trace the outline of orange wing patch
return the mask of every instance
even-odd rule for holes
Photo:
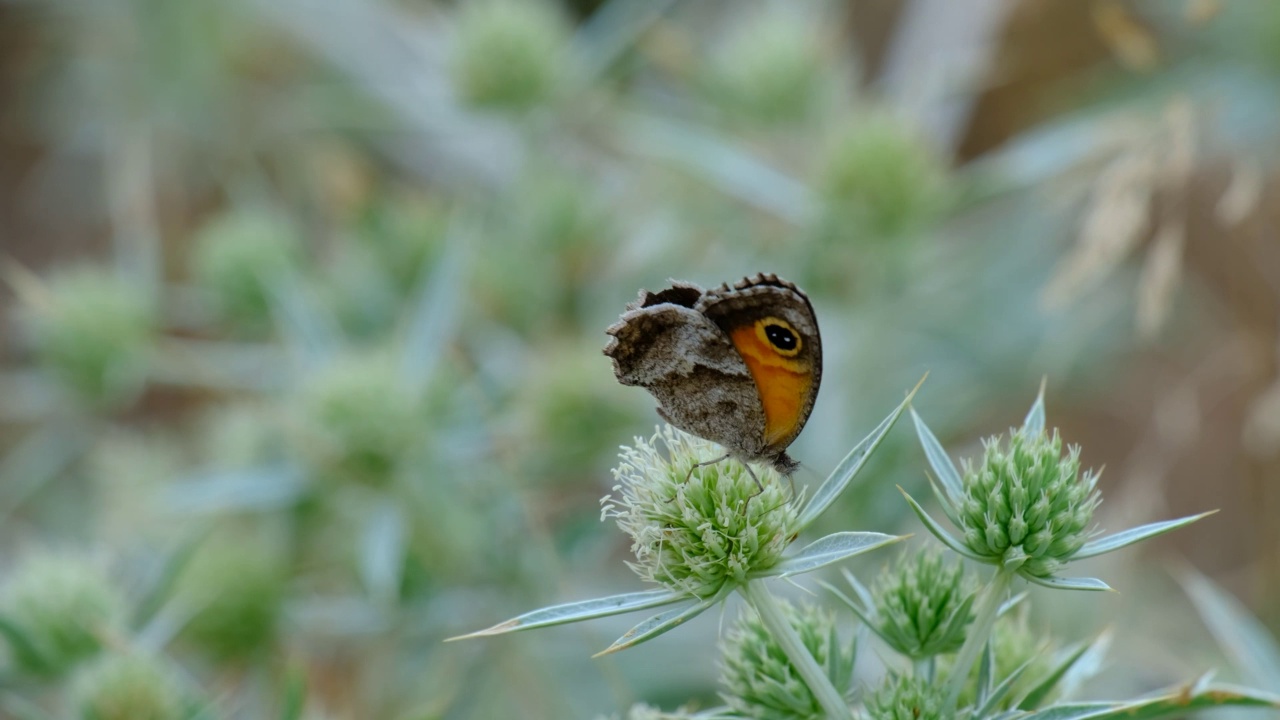
[[[766,422],[764,442],[769,446],[794,435],[800,420],[802,406],[808,395],[812,381],[812,372],[807,363],[782,356],[770,345],[762,340],[754,324],[737,328],[730,333],[731,340],[746,364],[751,373],[763,406]]]

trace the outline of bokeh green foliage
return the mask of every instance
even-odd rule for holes
[[[541,0],[522,2],[510,0],[476,0],[464,4],[460,14],[454,70],[458,91],[465,101],[480,108],[514,112],[526,111],[549,99],[563,75],[568,30],[555,5]]]
[[[61,271],[49,278],[47,285],[29,292],[24,313],[39,361],[48,372],[67,388],[73,401],[95,409],[111,409],[134,400],[145,381],[158,312],[146,290],[103,268],[82,266]]]
[[[835,6],[806,10],[775,2],[730,9],[678,2],[666,11],[577,18],[556,2],[354,3],[324,14],[294,3],[108,1],[53,3],[24,22],[42,40],[17,127],[52,157],[93,157],[105,194],[60,181],[49,211],[95,243],[97,263],[32,263],[37,282],[14,282],[22,329],[5,360],[23,390],[57,389],[36,411],[3,409],[0,535],[12,549],[48,537],[101,551],[114,573],[47,557],[12,563],[0,615],[29,642],[11,640],[4,671],[36,676],[32,703],[90,717],[184,717],[193,684],[218,688],[215,705],[267,717],[287,654],[314,682],[307,716],[399,716],[425,706],[427,716],[482,717],[495,706],[515,714],[535,695],[548,716],[581,716],[682,688],[711,697],[715,662],[636,673],[593,664],[581,673],[533,672],[500,650],[459,649],[439,639],[523,607],[631,582],[618,558],[628,542],[597,520],[618,446],[652,430],[651,398],[616,383],[601,352],[605,328],[642,286],[656,290],[669,276],[712,285],[763,270],[799,281],[819,309],[827,362],[815,415],[792,451],[822,476],[878,408],[930,369],[927,402],[944,405],[937,431],[955,436],[975,421],[956,407],[996,414],[1046,370],[1070,385],[1103,370],[1131,340],[1128,329],[1039,312],[1036,300],[1048,268],[1076,226],[1058,171],[1017,172],[1016,156],[992,152],[979,178],[996,199],[979,207],[971,194],[976,174],[874,85],[855,59]],[[894,484],[923,488],[916,449],[890,437],[868,482],[830,513],[841,528],[895,529],[905,515]],[[1241,55],[1274,80],[1275,10],[1241,12],[1256,44],[1219,43],[1205,71],[1235,78]],[[1042,647],[1016,617],[995,625],[1001,674]],[[947,616],[956,602],[893,586],[905,617]],[[526,658],[578,658],[596,643],[562,636],[545,646],[529,640]],[[928,705],[921,688],[903,686],[883,696],[882,710]],[[1088,152],[1043,141],[1031,149],[1088,169]],[[420,679],[436,667],[463,667],[449,688],[424,690]],[[132,647],[148,629],[162,637],[158,653]],[[734,640],[767,655],[763,638],[744,633]],[[952,576],[921,559],[916,577]],[[316,160],[332,154],[355,159],[346,170]],[[53,163],[47,178],[83,177]]]

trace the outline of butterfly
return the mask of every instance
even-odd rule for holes
[[[622,384],[643,387],[658,400],[657,412],[665,421],[686,432],[720,444],[728,457],[769,465],[789,477],[800,465],[785,452],[805,426],[817,395],[821,377],[821,340],[815,313],[807,296],[796,286],[771,274],[760,274],[706,291],[695,284],[673,281],[672,286],[656,293],[642,290],[617,321],[605,330],[611,337],[603,352],[612,359],[616,376]]]

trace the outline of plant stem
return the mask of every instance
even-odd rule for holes
[[[848,704],[804,645],[799,635],[787,619],[777,599],[770,594],[762,580],[752,580],[741,586],[739,590],[759,615],[765,627],[779,644],[830,720],[853,720]]]
[[[930,683],[934,681],[936,663],[935,662],[936,658],[932,656],[927,658],[918,659],[914,661],[914,675],[918,678]]]
[[[960,694],[970,674],[971,669],[989,638],[1001,604],[1011,585],[1016,568],[1001,564],[984,590],[975,608],[975,618],[970,626],[966,640],[957,656],[948,679],[947,696],[943,715],[948,717],[954,714]]]

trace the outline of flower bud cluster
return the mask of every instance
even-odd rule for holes
[[[1051,436],[1045,433],[1030,434],[1018,429],[1004,442],[998,437],[985,440],[985,452],[980,464],[966,463],[963,479],[964,493],[958,512],[966,546],[977,555],[999,562],[1020,551],[1027,558],[1019,571],[1037,577],[1051,576],[1089,540],[1093,512],[1101,500],[1096,487],[1097,475],[1091,472],[1080,473],[1079,447],[1073,447],[1063,456],[1062,442],[1056,431]]]
[[[762,491],[745,466],[733,459],[697,467],[698,463],[715,460],[725,454],[719,446],[666,425],[649,441],[637,438],[635,446],[622,448],[621,462],[613,472],[618,483],[602,501],[602,517],[614,517],[620,528],[631,536],[635,561],[628,564],[643,578],[698,597],[712,597],[729,582],[743,583],[752,572],[763,571],[777,564],[797,530],[798,503],[790,502],[786,485],[772,468],[758,468]]]

